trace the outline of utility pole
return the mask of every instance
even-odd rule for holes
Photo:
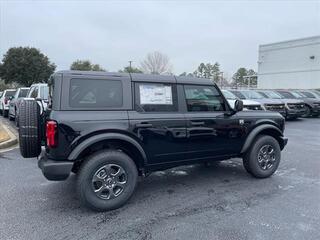
[[[131,72],[132,68],[132,62],[134,62],[130,60],[129,62],[128,60],[129,64],[129,72]]]

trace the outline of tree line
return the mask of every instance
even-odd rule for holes
[[[13,86],[29,86],[34,83],[46,82],[56,69],[56,65],[44,54],[38,49],[31,47],[12,47],[4,55],[1,63],[0,64],[0,90]],[[220,64],[217,62],[212,63],[200,63],[198,67],[192,72],[184,72],[178,75],[183,76],[191,76],[210,79],[221,86],[253,86],[257,84],[257,73],[252,69],[240,68],[233,74],[231,83],[228,81],[221,70]],[[148,54],[138,67],[134,67],[130,64],[121,69],[117,72],[134,73],[164,74],[168,75],[173,74],[173,67],[168,56],[162,53],[156,51]],[[108,71],[98,64],[95,64],[88,60],[77,60],[70,64],[70,70],[95,71]]]

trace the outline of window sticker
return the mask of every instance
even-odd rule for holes
[[[145,104],[152,104],[157,105],[161,104],[166,105],[171,105],[173,104],[172,95],[172,90],[171,86],[167,86],[159,84],[141,84],[140,86],[139,84],[140,96],[140,104],[144,105]]]

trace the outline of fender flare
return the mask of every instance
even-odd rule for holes
[[[130,137],[126,135],[117,133],[101,133],[103,134],[96,135],[89,138],[85,140],[81,143],[74,149],[72,151],[69,155],[68,160],[75,161],[82,152],[84,150],[91,145],[104,140],[122,140],[130,143],[136,147],[142,156],[144,161],[145,165],[147,161],[147,157],[145,152],[141,146],[137,141]]]
[[[277,128],[276,126],[269,124],[262,124],[262,125],[255,127],[249,134],[241,150],[241,153],[243,153],[247,151],[252,143],[256,136],[264,130],[269,129],[275,130],[275,131],[279,133],[279,137],[283,137],[283,135],[282,131]]]

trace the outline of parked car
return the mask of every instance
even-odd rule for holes
[[[241,99],[245,99],[252,100],[259,102],[262,106],[264,110],[272,111],[280,113],[281,115],[285,117],[286,115],[286,113],[284,103],[279,100],[266,98],[257,92],[252,90],[231,90],[232,94],[233,93]]]
[[[316,100],[320,99],[320,92],[312,90],[294,90],[305,97],[314,99],[318,99]]]
[[[40,110],[41,112],[46,109],[48,103],[48,99],[49,91],[48,84],[44,83],[35,83],[37,84],[32,84],[30,88],[26,97],[26,99],[34,99],[38,101],[40,106]]]
[[[14,120],[16,118],[19,105],[22,99],[26,97],[28,92],[29,88],[18,88],[14,96],[10,97],[9,110],[9,120]]]
[[[263,109],[260,103],[252,100],[243,99],[243,110],[263,110]],[[227,90],[222,90],[222,92],[225,97],[228,101],[231,107],[233,108],[235,107],[235,103],[239,98],[231,92]]]
[[[279,166],[281,153],[287,142],[283,135],[285,120],[279,113],[260,111],[241,111],[244,105],[240,99],[235,102],[235,109],[231,108],[217,86],[210,79],[124,73],[65,71],[59,71],[50,78],[49,104],[45,113],[41,115],[36,101],[28,100],[21,101],[19,121],[20,125],[19,138],[20,150],[23,157],[39,157],[38,166],[48,180],[66,180],[72,171],[78,175],[76,187],[81,201],[87,207],[100,211],[115,209],[125,204],[132,195],[137,185],[138,175],[145,176],[154,171],[182,165],[224,160],[234,157],[243,157],[244,168],[254,177],[263,178],[271,176]],[[41,151],[41,142],[45,142],[45,148]]]
[[[9,107],[10,97],[14,96],[14,95],[16,91],[15,89],[8,89],[4,90],[2,95],[0,99],[0,113],[5,117],[9,116],[8,115]]]
[[[260,94],[267,98],[276,99],[280,100],[281,101],[285,104],[286,115],[286,119],[295,119],[301,117],[305,114],[305,105],[303,101],[298,99],[289,99],[284,97],[275,91],[271,90],[257,90]]]
[[[286,98],[293,99],[298,99],[304,101],[305,107],[305,114],[302,116],[306,117],[319,116],[320,114],[320,101],[316,99],[310,98],[308,98],[292,90],[277,90],[277,92]]]

